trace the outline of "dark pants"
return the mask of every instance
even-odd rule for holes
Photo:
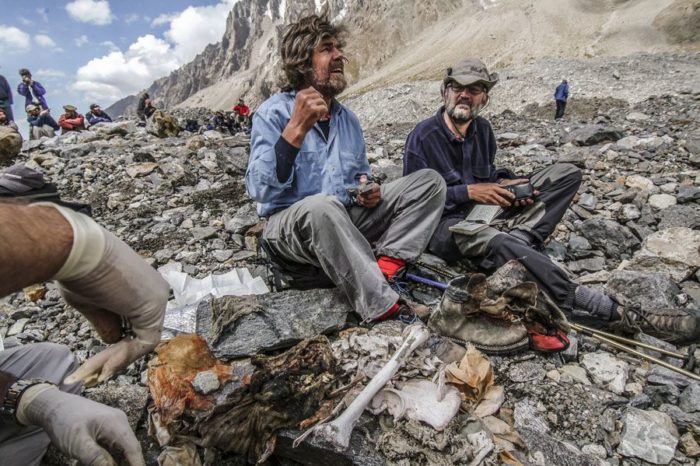
[[[576,286],[562,269],[552,262],[550,258],[536,249],[554,230],[566,211],[581,183],[581,172],[570,164],[557,164],[529,176],[534,186],[541,192],[537,203],[525,208],[515,208],[504,213],[501,224],[483,231],[471,238],[450,231],[449,228],[463,220],[465,215],[444,216],[441,220],[428,248],[429,252],[438,256],[449,262],[453,262],[462,258],[469,258],[484,271],[493,271],[513,259],[519,259],[526,269],[530,277],[562,307],[571,309]],[[533,236],[536,244],[528,245],[507,232],[516,229],[526,230]],[[537,209],[537,215],[530,215],[524,223],[512,222],[520,217],[528,216],[528,210]],[[544,209],[536,207],[540,203],[544,204]],[[481,242],[486,242],[481,246],[477,244]]]
[[[565,110],[567,102],[562,100],[556,100],[556,108],[555,119],[559,119],[563,117]]]

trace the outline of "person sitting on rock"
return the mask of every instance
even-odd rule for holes
[[[422,316],[429,314],[429,308],[400,298],[387,279],[393,280],[408,261],[416,259],[422,252],[439,219],[445,196],[445,182],[433,170],[423,170],[386,184],[367,183],[370,171],[363,134],[357,116],[334,98],[347,87],[343,68],[347,60],[343,51],[344,26],[331,24],[326,13],[305,17],[287,27],[281,42],[281,62],[288,82],[285,90],[272,96],[256,112],[252,130],[250,159],[245,179],[249,195],[256,201],[258,214],[268,219],[261,241],[271,256],[285,262],[319,267],[347,297],[357,313],[366,320],[379,320],[403,313]]]
[[[28,69],[24,68],[19,70],[22,82],[18,84],[17,90],[19,94],[25,97],[25,107],[35,103],[45,110],[49,108],[45,98],[46,90],[39,82],[33,80],[31,72]]]
[[[525,177],[519,177],[508,170],[495,168],[496,140],[489,121],[478,115],[490,100],[489,92],[498,80],[497,74],[491,74],[480,60],[471,58],[462,61],[447,70],[441,89],[443,105],[434,116],[419,123],[407,137],[404,156],[404,174],[409,175],[430,168],[439,172],[447,183],[446,202],[442,218],[427,247],[430,252],[450,262],[463,258],[472,259],[482,270],[493,271],[513,259],[519,259],[535,282],[562,308],[602,324],[614,326],[615,322],[639,327],[648,334],[674,342],[697,341],[700,336],[700,320],[699,315],[679,310],[670,314],[656,315],[624,308],[603,292],[574,283],[561,268],[542,252],[543,242],[552,234],[578,190],[582,177],[580,170],[570,164],[558,163]],[[457,226],[476,204],[499,206],[505,211],[492,223]],[[506,188],[529,182],[535,188],[532,196],[519,200]]]
[[[90,125],[93,126],[100,123],[111,123],[112,121],[111,117],[106,113],[102,110],[99,104],[94,103],[90,105],[90,112],[86,113],[85,117]]]
[[[48,110],[44,110],[36,105],[30,105],[26,107],[27,119],[29,126],[29,136],[30,140],[39,139],[43,137],[47,137],[50,138],[55,136],[55,131],[59,130],[60,126],[50,114]]]
[[[243,98],[239,98],[237,105],[233,107],[233,111],[237,116],[238,121],[241,126],[245,126],[250,112],[249,107],[245,103]]]
[[[117,464],[114,458],[122,458],[129,466],[146,466],[140,446],[123,411],[78,396],[84,385],[103,382],[154,349],[160,341],[169,288],[164,279],[128,246],[85,215],[51,203],[22,204],[0,201],[0,297],[19,291],[25,287],[55,279],[66,302],[73,306],[91,322],[100,336],[109,346],[80,365],[68,347],[47,342],[9,347],[0,352],[0,456],[14,465],[39,465],[50,443],[71,458],[75,458],[82,464]],[[0,176],[0,186],[14,189],[15,178]],[[127,333],[123,321],[131,328]]]
[[[62,134],[73,131],[82,131],[86,129],[84,121],[84,116],[78,113],[76,107],[72,105],[66,105],[62,108],[64,108],[65,113],[60,116],[58,122],[59,125],[62,129]]]
[[[153,104],[152,100],[150,98],[145,100],[144,104],[143,115],[146,120],[150,119],[157,110],[157,109]]]
[[[145,110],[148,100],[150,103],[150,97],[148,93],[144,92],[140,97],[137,106],[136,112],[139,119],[144,124],[146,119]]]
[[[15,122],[9,119],[6,114],[4,109],[0,107],[0,126],[9,127],[13,129],[18,132],[19,131],[18,127]]]

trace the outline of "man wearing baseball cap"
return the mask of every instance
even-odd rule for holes
[[[65,113],[60,116],[58,123],[62,130],[62,134],[72,131],[82,131],[86,129],[84,121],[84,116],[78,113],[76,107],[72,105],[65,105],[63,106]]]
[[[625,308],[601,291],[576,284],[570,280],[566,273],[541,252],[543,243],[556,228],[581,184],[581,171],[571,164],[558,163],[525,177],[518,177],[508,169],[497,169],[495,165],[496,139],[489,121],[479,115],[490,99],[489,93],[499,80],[497,74],[489,72],[481,59],[468,58],[447,69],[441,87],[443,105],[434,116],[418,124],[407,138],[404,156],[404,176],[425,168],[434,169],[442,175],[447,185],[446,203],[441,220],[427,248],[430,252],[448,261],[467,258],[486,271],[492,271],[513,259],[519,259],[533,280],[564,309],[607,325],[620,320],[627,328],[640,328],[646,333],[674,342],[694,342],[700,338],[700,319],[698,315],[680,311],[675,315],[657,315]],[[497,216],[476,222],[472,210],[478,205],[494,206]],[[527,195],[517,198],[511,190],[518,184]],[[494,209],[479,207],[480,212]]]
[[[101,108],[99,104],[94,103],[90,105],[90,111],[85,116],[88,122],[92,126],[101,123],[111,123],[112,121],[111,117],[105,112]]]
[[[30,129],[29,133],[30,140],[45,137],[51,138],[55,136],[55,131],[59,130],[60,126],[50,114],[48,110],[42,109],[37,105],[29,104],[31,105],[26,106],[27,119]]]

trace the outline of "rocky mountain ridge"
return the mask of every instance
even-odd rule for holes
[[[624,55],[636,52],[662,52],[698,49],[700,11],[691,0],[545,0],[533,3],[525,0],[438,0],[424,1],[382,0],[368,3],[361,0],[331,0],[330,5],[331,16],[346,23],[350,32],[346,49],[350,62],[346,69],[351,86],[346,95],[358,95],[393,83],[435,78],[450,64],[475,50],[495,70],[534,62],[545,57],[587,58],[597,56]],[[217,109],[230,109],[239,96],[244,96],[255,106],[276,90],[277,48],[283,26],[303,14],[319,9],[319,3],[311,0],[241,0],[235,4],[227,20],[226,30],[220,43],[208,45],[194,60],[149,86],[146,91],[164,108],[202,106]],[[133,113],[137,101],[134,95],[113,104],[107,111],[111,114]]]

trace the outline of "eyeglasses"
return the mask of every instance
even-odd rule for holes
[[[473,96],[477,96],[483,94],[486,90],[483,85],[478,84],[474,84],[466,86],[462,86],[454,83],[452,83],[447,86],[454,92],[457,94],[461,94],[465,91]]]

